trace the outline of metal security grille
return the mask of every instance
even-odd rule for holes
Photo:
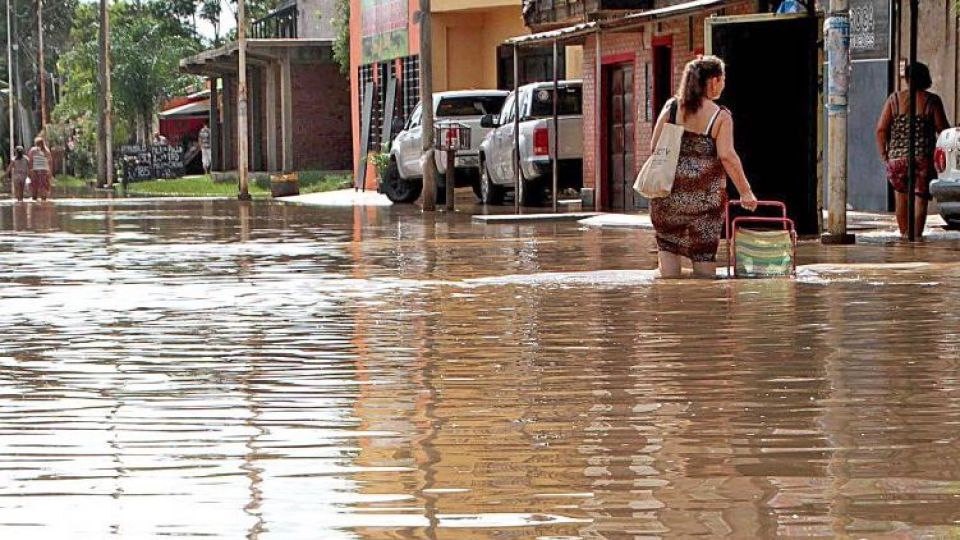
[[[419,59],[418,55],[413,55],[402,58],[402,89],[403,99],[397,101],[403,105],[403,120],[405,121],[410,116],[419,100],[420,85]]]
[[[361,66],[358,68],[359,82],[359,101],[360,107],[363,107],[366,98],[365,91],[367,84],[373,82],[373,65],[371,64]],[[362,110],[361,113],[357,115],[358,127],[358,133],[362,133]],[[367,148],[373,148],[372,143],[373,138],[368,138],[368,144],[372,145]],[[375,130],[371,129],[371,134],[375,132]],[[373,117],[371,114],[371,121]]]
[[[418,56],[407,56],[394,61],[360,66],[358,70],[359,82],[359,101],[361,108],[365,99],[365,90],[368,83],[373,83],[374,98],[372,102],[370,121],[370,130],[367,141],[369,150],[380,150],[382,143],[382,130],[386,115],[393,114],[392,132],[396,134],[408,119],[419,101],[420,84]],[[392,78],[398,80],[397,94],[394,111],[386,111],[388,83]],[[362,113],[357,118],[362,132]]]

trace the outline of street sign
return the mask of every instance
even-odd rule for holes
[[[851,61],[857,62],[870,61],[888,61],[891,56],[891,14],[892,4],[891,0],[850,0],[850,51]]]

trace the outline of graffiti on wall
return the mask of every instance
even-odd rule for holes
[[[362,56],[364,64],[392,59],[409,55],[408,14],[408,0],[361,0],[362,48]]]

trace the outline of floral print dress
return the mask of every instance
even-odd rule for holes
[[[716,141],[710,134],[717,118],[715,113],[704,134],[684,131],[674,185],[669,196],[651,200],[651,219],[655,229],[658,248],[663,251],[686,257],[695,262],[715,262],[717,250],[723,226],[723,214],[726,201],[726,173],[718,156]]]

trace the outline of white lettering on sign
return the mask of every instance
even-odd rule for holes
[[[875,28],[875,11],[872,3],[850,8],[850,48],[854,50],[867,50],[875,48],[877,44]]]

